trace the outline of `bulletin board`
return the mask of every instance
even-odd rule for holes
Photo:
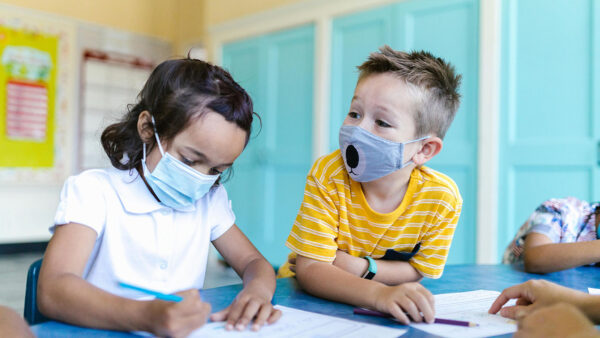
[[[49,183],[54,184],[61,184],[70,172],[72,167],[73,107],[74,89],[77,79],[74,75],[75,63],[75,26],[62,20],[0,5],[0,183],[31,184]]]
[[[17,167],[48,168],[53,166],[54,160],[54,117],[55,105],[58,37],[24,29],[15,29],[0,25],[0,145],[3,155],[0,159],[0,167]]]

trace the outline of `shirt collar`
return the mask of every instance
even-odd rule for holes
[[[173,210],[173,209],[160,203],[149,190],[144,181],[140,176],[137,170],[133,169],[129,170],[120,170],[112,167],[109,171],[113,187],[114,187],[125,210],[130,213],[141,214],[149,213],[163,209]],[[183,209],[176,210],[185,212],[192,211],[196,209],[195,205],[191,205]]]

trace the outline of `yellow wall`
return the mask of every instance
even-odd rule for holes
[[[255,14],[259,12],[302,1],[303,0],[204,0],[205,4],[205,13],[206,27],[208,27],[245,16]]]
[[[208,40],[207,32],[209,27],[274,8],[302,1],[303,0],[0,0],[0,2],[12,5],[55,14],[114,28],[158,38],[172,43],[176,53],[185,53],[190,45],[202,43]]]
[[[50,0],[1,0],[0,2],[17,6],[74,18],[84,21],[154,37],[174,43],[177,39],[177,30],[176,21],[178,0]]]

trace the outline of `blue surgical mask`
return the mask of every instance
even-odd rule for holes
[[[146,143],[143,144],[143,159],[142,163],[144,175],[148,184],[161,202],[163,204],[174,209],[183,210],[188,209],[206,194],[214,184],[220,175],[205,175],[185,164],[163,150],[158,135],[155,130],[155,137],[162,157],[152,172],[149,171],[146,165]],[[152,121],[154,125],[154,117]]]
[[[405,145],[425,139],[430,136],[427,136],[407,142],[399,143],[388,140],[372,134],[365,130],[357,126],[346,125],[341,127],[339,135],[339,143],[342,156],[348,173],[351,178],[358,182],[367,182],[372,181],[387,175],[412,163],[412,159],[404,163],[404,153]]]

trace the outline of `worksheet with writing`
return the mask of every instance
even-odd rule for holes
[[[496,315],[488,314],[488,310],[500,293],[496,291],[481,290],[465,292],[442,294],[435,295],[436,318],[451,319],[472,322],[479,325],[475,327],[470,327],[440,324],[410,324],[416,328],[437,335],[444,337],[484,337],[511,333],[516,331],[517,327],[515,321]],[[514,305],[516,301],[512,300],[506,305]]]
[[[276,308],[282,311],[282,317],[274,324],[264,326],[260,331],[255,332],[248,329],[244,331],[225,331],[225,322],[216,322],[210,323],[193,332],[189,337],[292,337],[334,337],[353,338],[376,337],[399,337],[407,331],[406,329],[393,328],[365,323],[320,314],[277,305]]]

